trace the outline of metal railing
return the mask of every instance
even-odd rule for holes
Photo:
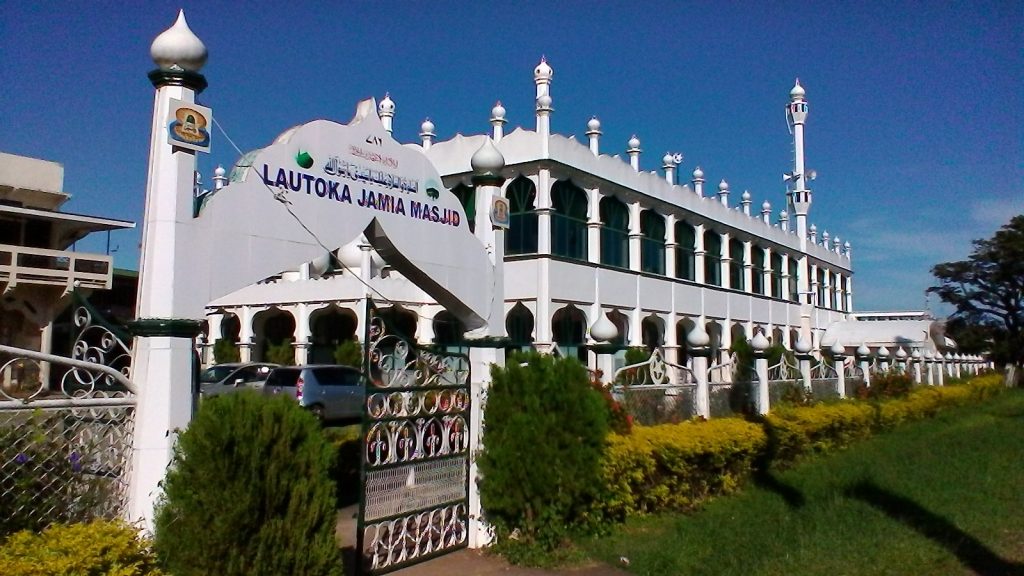
[[[8,289],[22,283],[66,286],[70,291],[76,284],[83,288],[109,289],[112,284],[113,270],[112,257],[101,255],[0,244],[0,280],[8,283]]]
[[[635,364],[624,366],[614,372],[611,387],[612,397],[619,402],[636,423],[647,425],[683,421],[691,418],[696,414],[695,399],[696,379],[690,367],[666,361],[660,349],[655,349],[647,360]]]

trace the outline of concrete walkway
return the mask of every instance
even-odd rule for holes
[[[517,576],[629,576],[625,571],[601,564],[554,571],[513,566],[498,557],[487,554],[479,550],[464,549],[391,573],[397,576],[492,576],[496,575]],[[356,541],[356,516],[358,512],[357,504],[341,509],[338,515],[337,536],[339,543],[345,551],[346,574],[354,574],[354,548]]]

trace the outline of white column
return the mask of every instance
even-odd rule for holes
[[[629,223],[628,246],[629,244],[629,268],[634,271],[641,271],[641,242],[640,219],[641,208],[639,202],[633,202],[628,205]]]
[[[592,263],[600,263],[601,257],[601,230],[600,207],[601,194],[599,188],[587,189],[588,205],[588,212],[589,214],[587,223],[588,245],[588,261]]]
[[[665,217],[666,231],[665,256],[665,268],[664,272],[667,277],[676,277],[676,252],[677,244],[675,236],[675,230],[676,216],[673,214],[669,214]]]
[[[296,365],[304,365],[309,363],[309,350],[312,344],[310,321],[310,315],[312,311],[309,304],[304,302],[299,302],[292,309],[295,322],[294,340],[295,356],[295,361]]]
[[[788,301],[791,297],[790,288],[789,259],[789,255],[784,252],[781,256],[781,298]]]
[[[764,294],[770,296],[773,294],[772,289],[772,275],[773,271],[772,266],[772,251],[770,247],[763,247],[763,255],[764,267],[762,273],[762,286]]]
[[[694,227],[695,238],[694,255],[694,278],[695,282],[702,284],[706,282],[705,271],[705,256],[706,252],[704,238],[705,229],[703,224],[699,224]]]
[[[720,264],[721,286],[725,288],[731,288],[730,266],[731,262],[729,245],[730,241],[730,235],[728,232],[720,233],[721,239],[721,260]]]
[[[752,249],[752,243],[749,241],[743,241],[743,263],[742,265],[744,281],[744,291],[748,293],[753,293]]]

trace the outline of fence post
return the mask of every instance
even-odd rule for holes
[[[845,387],[845,368],[844,364],[845,352],[845,348],[837,340],[832,346],[830,350],[836,371],[837,376],[836,391],[839,398],[846,398]]]
[[[692,369],[696,381],[695,398],[695,407],[697,415],[706,419],[710,418],[710,398],[708,380],[708,357],[711,353],[709,336],[703,326],[705,320],[701,317],[694,327],[687,336],[687,342],[690,354],[693,362]]]
[[[811,347],[801,334],[794,346],[795,354],[798,360],[802,381],[803,389],[808,393],[812,393],[811,378],[811,357],[810,353]]]
[[[914,373],[914,382],[918,385],[922,384],[922,374],[921,367],[922,357],[920,352],[918,349],[914,349],[911,355],[913,365]]]
[[[762,332],[758,332],[751,341],[751,345],[755,358],[755,371],[757,378],[757,409],[759,414],[763,415],[769,413],[770,405],[768,383],[768,361],[766,352],[770,345],[769,342]]]
[[[936,380],[936,386],[944,386],[945,368],[943,353],[936,351],[934,360],[935,364]]]
[[[924,355],[924,364],[926,375],[926,379],[927,385],[932,386],[935,384],[933,370],[933,365],[934,355],[931,350],[927,350]]]
[[[871,356],[870,349],[863,343],[856,349],[856,355],[860,365],[863,374],[865,386],[870,388],[870,364]]]
[[[906,363],[908,355],[901,345],[897,350],[895,354],[896,362],[897,369],[902,373],[906,373],[907,365]]]

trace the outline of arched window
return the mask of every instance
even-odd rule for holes
[[[782,299],[782,285],[783,263],[782,255],[773,252],[771,258],[772,273],[771,274],[771,296]]]
[[[575,357],[585,364],[587,360],[587,350],[583,346],[586,327],[585,317],[579,309],[569,304],[555,313],[552,318],[552,336],[562,353],[564,357]]]
[[[709,230],[704,233],[704,240],[705,254],[704,259],[705,279],[705,283],[713,285],[721,286],[721,269],[722,247],[721,236],[716,232]]]
[[[730,275],[730,288],[737,290],[746,290],[743,266],[744,262],[744,246],[742,241],[734,238],[729,241],[729,251],[730,263],[729,267]]]
[[[642,342],[645,348],[652,351],[664,345],[664,322],[656,316],[652,315],[643,319],[641,323],[641,332]]]
[[[505,352],[529,350],[533,344],[534,319],[533,315],[520,301],[510,310],[506,318],[506,330],[511,343],[510,347]]]
[[[607,265],[623,268],[629,268],[628,232],[629,228],[629,217],[626,205],[613,197],[609,196],[602,199],[600,203],[600,215],[602,223],[601,234],[601,262]]]
[[[524,176],[519,176],[508,185],[506,195],[510,203],[510,226],[506,236],[506,254],[510,255],[521,254],[537,254],[538,238],[538,228],[537,215],[535,210],[536,188],[532,181]]]
[[[470,349],[465,345],[465,325],[450,312],[444,310],[435,315],[433,321],[434,339],[434,343],[448,352],[452,352],[468,354]]]
[[[452,192],[458,199],[465,213],[468,222],[469,228],[471,232],[475,231],[476,210],[475,201],[475,189],[460,183],[451,189]]]
[[[552,204],[553,210],[551,218],[552,251],[554,255],[581,260],[587,260],[587,198],[584,191],[569,181],[557,181],[552,188]]]
[[[766,294],[764,282],[764,277],[765,261],[763,248],[753,244],[751,251],[752,265],[752,292],[756,294]]]
[[[675,224],[675,238],[677,243],[676,250],[676,264],[675,277],[680,279],[695,280],[695,231],[693,227],[686,222],[680,221]]]
[[[665,225],[664,218],[652,210],[646,210],[641,213],[640,221],[641,237],[641,271],[661,275],[665,275]]]
[[[797,274],[798,268],[798,264],[797,260],[791,257],[789,260],[789,276],[788,280],[790,301],[796,302],[800,301],[798,286],[799,287]]]

